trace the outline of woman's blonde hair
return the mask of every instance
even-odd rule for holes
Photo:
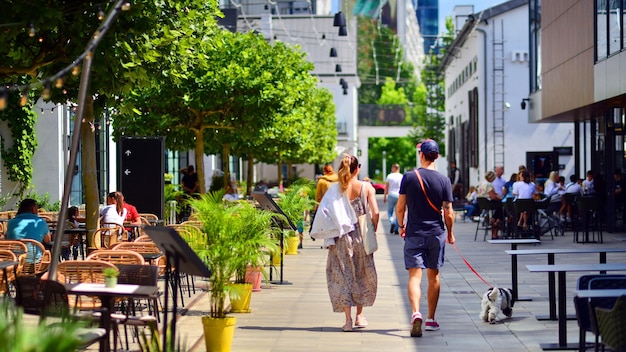
[[[488,171],[485,175],[485,179],[489,182],[493,182],[495,180],[496,176],[495,172],[491,171]]]
[[[338,180],[340,184],[342,192],[346,192],[349,182],[353,176],[354,171],[360,167],[358,160],[355,156],[345,155],[340,164],[338,172]]]

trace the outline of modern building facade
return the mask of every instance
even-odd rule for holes
[[[623,197],[615,193],[620,183],[613,174],[623,175],[626,170],[625,139],[626,109],[626,35],[622,26],[626,16],[622,1],[547,1],[531,0],[531,38],[536,38],[531,47],[533,62],[529,90],[529,119],[538,122],[557,122],[569,127],[575,135],[574,156],[576,162],[575,171],[580,174],[588,170],[594,171],[602,187],[599,195],[605,207],[601,212],[606,215],[606,226],[609,231],[624,230],[624,208]]]
[[[519,29],[529,27],[529,0],[512,0],[468,16],[462,27],[456,29],[457,35],[444,57],[442,67],[445,71],[446,106],[448,162],[455,161],[461,170],[465,187],[482,183],[486,172],[499,165],[504,166],[504,176],[507,180],[512,173],[517,173],[519,165],[526,165],[540,182],[547,178],[550,171],[559,170],[566,178],[575,172],[572,151],[575,140],[572,126],[553,123],[538,124],[528,117],[529,104],[524,99],[528,97],[529,77],[529,31]]]
[[[429,53],[431,49],[437,52],[437,37],[439,33],[439,0],[414,0],[413,6],[416,10],[416,16],[424,42],[425,52]]]

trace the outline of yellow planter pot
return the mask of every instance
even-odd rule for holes
[[[296,234],[296,236],[286,238],[285,240],[286,244],[286,254],[291,255],[297,255],[298,253],[299,238]]]
[[[232,290],[237,294],[231,294],[230,297],[231,308],[231,312],[236,313],[250,313],[250,303],[252,295],[252,284],[248,283],[243,284],[230,284],[236,287]]]
[[[202,320],[204,331],[205,343],[207,352],[231,352],[232,343],[234,336],[236,317],[227,317],[222,319],[205,316]]]

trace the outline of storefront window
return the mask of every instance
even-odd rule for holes
[[[596,0],[596,56],[597,60],[600,60],[606,58],[608,53],[607,40],[607,4],[606,0]]]
[[[609,23],[609,28],[608,32],[609,38],[609,54],[613,54],[621,50],[622,14],[621,7],[622,0],[610,0]]]

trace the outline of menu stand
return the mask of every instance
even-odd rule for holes
[[[274,219],[274,225],[282,229],[290,229],[296,231],[297,227],[293,223],[286,215],[267,192],[252,191],[252,196],[260,205],[261,209],[265,210],[269,210],[280,215],[284,216],[284,219]],[[280,254],[281,258],[280,265],[280,281],[272,281],[272,270],[270,270],[270,282],[274,284],[288,284],[288,282],[283,281],[284,267],[283,258],[284,260],[284,237],[281,232],[280,241]]]
[[[175,229],[167,227],[157,226],[147,226],[144,230],[157,246],[164,254],[167,257],[165,275],[165,300],[163,326],[163,344],[164,350],[169,350],[174,351],[176,336],[177,294],[178,285],[181,272],[190,275],[194,275],[204,277],[210,277],[211,273],[209,269],[178,233]],[[168,312],[168,305],[169,287],[168,283],[173,276],[172,285],[173,313],[171,334],[169,345],[167,340]]]

